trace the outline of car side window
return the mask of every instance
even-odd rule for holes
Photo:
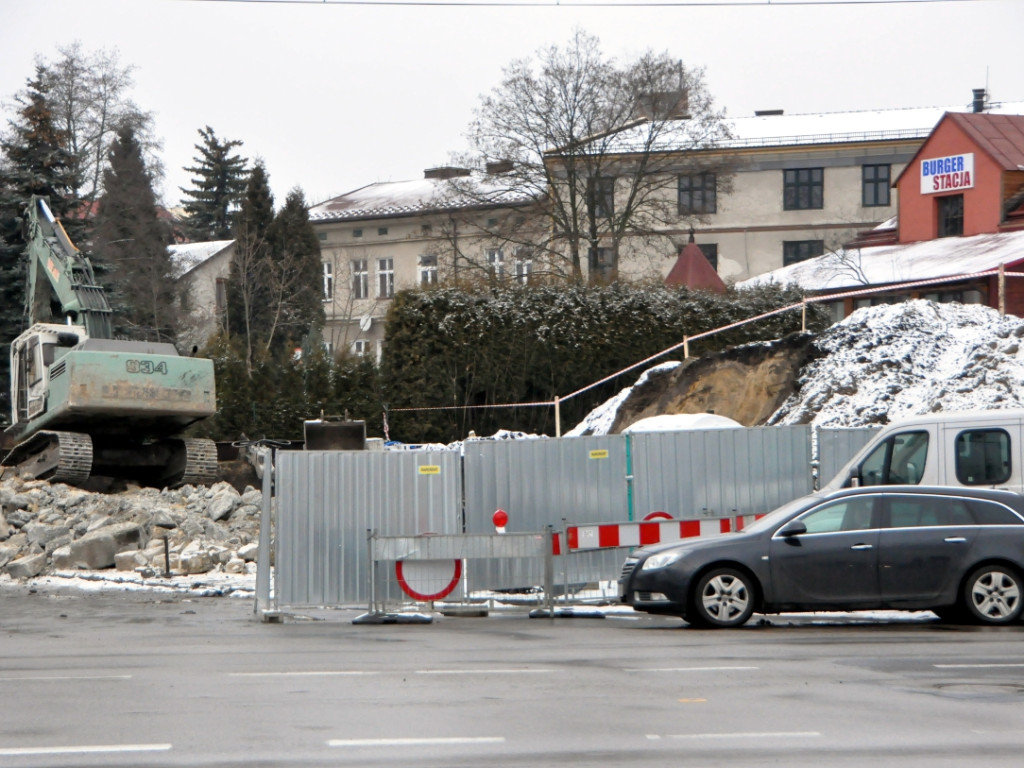
[[[1024,520],[1013,511],[1004,505],[988,501],[970,500],[970,506],[978,523],[982,525],[1024,525]]]
[[[915,485],[921,482],[927,457],[929,438],[928,431],[913,431],[896,434],[881,443],[862,463],[860,469],[860,480],[862,485],[879,485],[883,484],[902,485]]]
[[[937,526],[974,525],[974,519],[964,502],[958,499],[929,496],[895,496],[889,498],[888,504],[889,514],[889,528],[904,528]]]
[[[844,531],[866,530],[872,528],[874,501],[873,497],[859,497],[842,500],[822,506],[807,513],[798,519],[806,526],[807,533],[830,533]]]
[[[992,485],[1006,482],[1012,476],[1010,435],[1003,429],[980,429],[964,431],[958,434],[955,441],[956,475],[959,482],[964,485]]]

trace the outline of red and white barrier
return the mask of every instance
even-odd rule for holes
[[[567,547],[570,552],[596,549],[639,546],[677,541],[692,538],[717,536],[740,530],[763,515],[748,515],[731,518],[688,520],[653,521],[572,526],[567,528]]]

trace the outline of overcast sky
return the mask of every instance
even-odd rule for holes
[[[181,169],[191,164],[200,127],[210,125],[219,137],[243,140],[242,154],[264,159],[278,206],[290,188],[300,185],[311,203],[375,182],[421,178],[423,169],[445,163],[451,151],[465,149],[464,133],[481,95],[500,83],[502,67],[547,45],[565,43],[576,26],[600,38],[608,54],[625,60],[649,48],[670,53],[692,67],[704,67],[710,91],[731,116],[750,115],[756,109],[783,109],[790,113],[969,104],[972,88],[987,86],[994,100],[1024,102],[1024,69],[1020,57],[1024,0],[920,0],[916,2],[824,1],[802,6],[781,0],[726,0],[712,8],[706,0],[678,0],[674,6],[586,7],[571,4],[480,6],[355,4],[210,0],[0,0],[0,91],[6,120],[12,116],[9,99],[32,76],[34,57],[55,58],[57,46],[79,40],[86,50],[117,49],[122,63],[136,65],[134,96],[140,107],[153,112],[166,168],[165,201],[175,204],[190,176]]]

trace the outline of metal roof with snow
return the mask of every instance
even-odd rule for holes
[[[185,274],[219,253],[232,244],[235,240],[220,240],[191,243],[175,244],[167,247],[172,261],[181,274]]]
[[[858,288],[911,281],[921,281],[972,274],[998,268],[1002,264],[1010,266],[1024,260],[1024,231],[1019,231],[962,237],[950,237],[905,244],[897,244],[848,249],[830,253],[760,275],[737,284],[740,289],[770,283],[787,284],[794,283],[807,290],[815,291]]]

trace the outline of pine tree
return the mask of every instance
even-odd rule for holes
[[[160,221],[151,176],[147,170],[140,145],[131,126],[127,125],[121,128],[108,156],[108,166],[103,175],[103,191],[94,229],[94,254],[110,267],[111,302],[117,311],[114,319],[128,337],[143,340],[174,341],[176,320],[173,267],[167,248],[171,240],[168,228]]]
[[[227,239],[231,237],[232,217],[246,188],[247,178],[247,160],[232,151],[243,144],[240,140],[219,140],[211,127],[207,126],[199,131],[202,141],[195,146],[198,154],[194,159],[195,165],[184,169],[195,175],[192,181],[193,189],[180,188],[187,199],[184,206],[187,214],[186,224],[192,237],[197,240]]]
[[[318,238],[309,220],[307,206],[302,189],[295,188],[288,194],[284,206],[275,218],[271,233],[272,257],[272,306],[275,312],[274,326],[276,335],[270,341],[288,351],[300,345],[307,346],[306,341],[310,334],[321,329],[324,322],[323,298],[321,287],[322,263]]]
[[[14,97],[18,107],[16,118],[8,122],[8,133],[0,142],[0,403],[4,420],[9,416],[9,344],[24,329],[25,311],[26,266],[23,255],[25,244],[22,234],[22,220],[24,209],[32,195],[46,196],[55,215],[62,218],[76,210],[77,202],[72,193],[78,184],[75,159],[65,147],[66,135],[55,126],[47,86],[38,67],[35,78],[28,81],[25,91]],[[71,221],[66,221],[71,237],[75,237]]]
[[[273,200],[267,175],[262,163],[257,161],[250,174],[241,206],[235,218],[235,249],[231,265],[228,289],[228,330],[230,334],[243,340],[247,367],[250,372],[257,356],[261,356],[269,330],[267,267],[270,250],[270,230],[274,219]]]

